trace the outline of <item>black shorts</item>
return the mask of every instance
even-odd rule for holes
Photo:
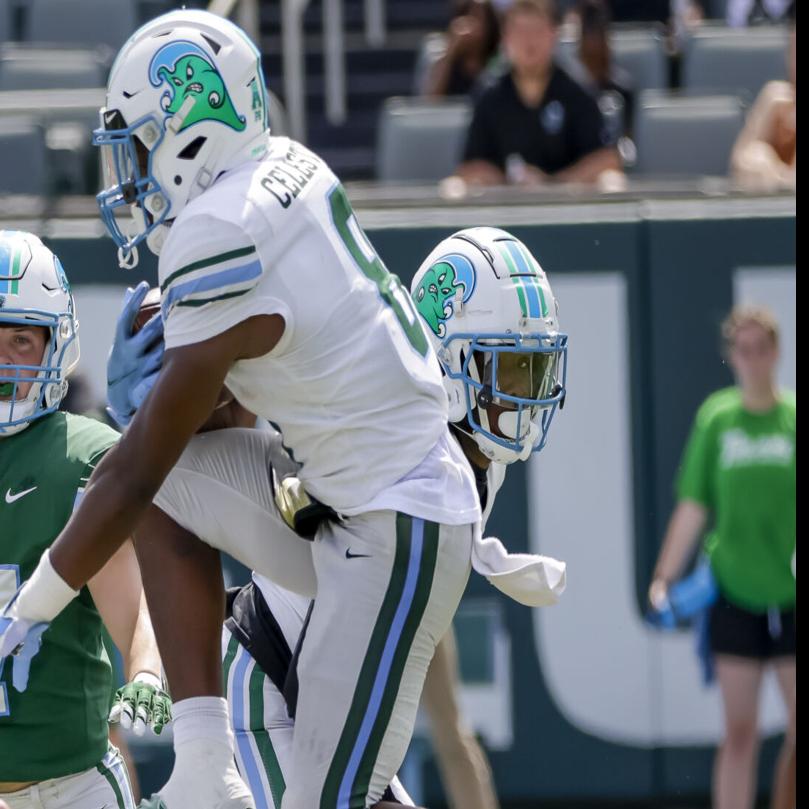
[[[710,648],[715,655],[730,655],[759,660],[796,656],[796,630],[795,609],[758,613],[749,611],[732,603],[721,596],[711,609],[709,622]]]

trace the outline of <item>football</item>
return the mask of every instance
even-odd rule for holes
[[[135,334],[140,331],[153,315],[160,311],[160,300],[161,296],[159,287],[153,287],[147,293],[133,322],[132,333]]]

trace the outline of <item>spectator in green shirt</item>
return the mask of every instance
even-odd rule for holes
[[[794,793],[796,662],[795,602],[796,496],[796,398],[793,392],[779,391],[774,377],[779,355],[778,326],[770,313],[758,307],[738,307],[722,325],[728,360],[737,385],[711,394],[699,409],[682,461],[677,488],[678,503],[671,518],[649,590],[649,600],[656,608],[665,602],[669,585],[681,574],[705,528],[709,528],[704,546],[721,594],[709,617],[710,642],[724,706],[725,734],[716,759],[713,782],[713,809],[752,809],[756,792],[758,739],[757,708],[765,667],[773,666],[791,719],[777,765],[773,806],[788,805],[786,795]]]

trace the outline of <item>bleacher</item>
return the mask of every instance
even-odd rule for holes
[[[174,4],[158,0],[0,0],[0,193],[55,194],[93,194],[98,188],[97,158],[89,145],[88,129],[95,124],[111,60],[117,48],[140,21]],[[386,9],[387,40],[383,47],[370,46],[363,35],[364,0],[345,0],[343,13],[347,74],[347,120],[341,125],[330,123],[325,113],[326,78],[320,2],[311,2],[303,15],[306,76],[307,143],[322,155],[343,179],[391,182],[433,182],[452,173],[459,157],[471,109],[467,99],[430,102],[411,97],[418,77],[435,57],[436,32],[446,25],[447,4],[430,0],[389,0]],[[679,54],[671,54],[660,31],[653,27],[616,26],[612,43],[615,63],[632,76],[638,94],[635,127],[636,160],[628,168],[633,177],[727,176],[730,151],[750,103],[767,80],[785,77],[785,29],[764,26],[740,31],[709,22],[684,40]],[[265,71],[270,89],[283,99],[280,3],[261,4],[260,28]],[[576,59],[576,38],[562,35],[558,48],[559,63],[570,66]],[[670,77],[678,75],[681,86],[674,88]]]

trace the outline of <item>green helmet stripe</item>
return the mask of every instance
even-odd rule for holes
[[[533,281],[537,289],[539,295],[541,306],[541,311],[542,317],[547,317],[549,312],[545,297],[544,292],[537,278],[534,278]]]
[[[533,269],[536,275],[531,278],[531,282],[538,292],[542,317],[547,317],[549,312],[543,289],[539,282],[539,277],[541,273],[539,266],[534,258],[521,242],[517,242],[517,246],[526,261],[527,265]]]
[[[506,249],[500,247],[501,254],[506,262],[511,277],[516,289],[523,317],[528,317],[528,310],[524,291],[521,280],[518,276],[516,268],[511,257]]]
[[[22,252],[18,247],[15,252],[12,264],[11,275],[13,280],[11,281],[9,289],[9,294],[19,295],[19,280],[21,256]]]

